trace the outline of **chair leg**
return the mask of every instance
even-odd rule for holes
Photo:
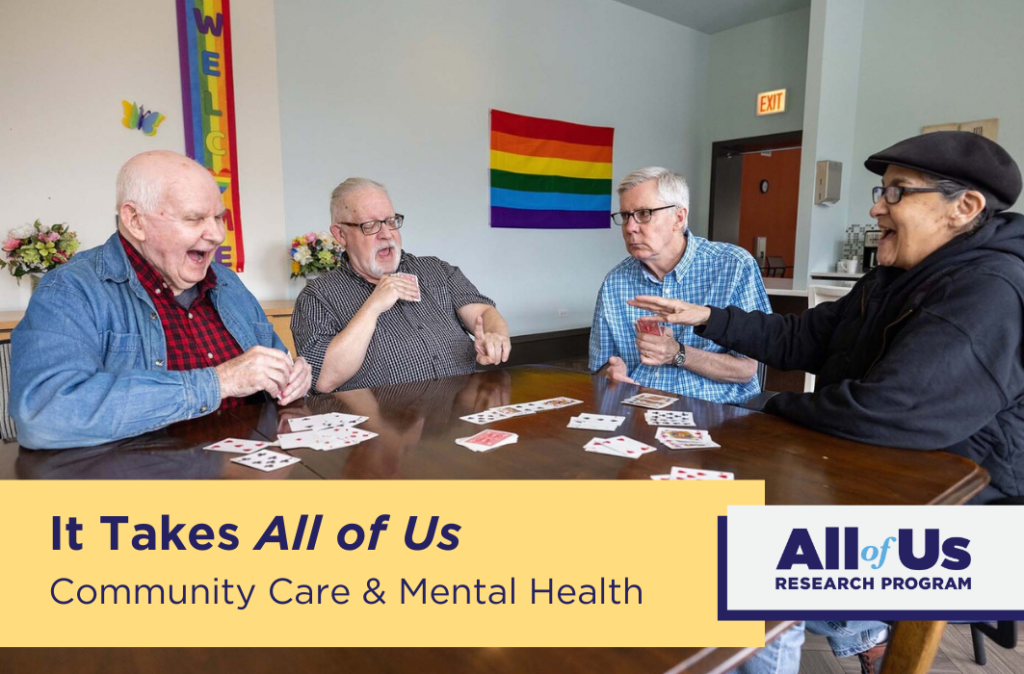
[[[983,666],[986,664],[987,660],[985,640],[985,636],[975,623],[970,624],[974,653],[974,657],[978,665]]]

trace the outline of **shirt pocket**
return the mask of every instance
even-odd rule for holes
[[[252,323],[253,327],[253,331],[257,344],[268,347],[273,347],[274,343],[274,330],[272,325],[267,322],[261,322]]]
[[[141,335],[106,332],[103,337],[104,345],[104,354],[103,358],[104,370],[112,372],[119,372],[131,369],[142,369],[143,346]]]

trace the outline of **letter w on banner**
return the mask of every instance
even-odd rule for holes
[[[209,169],[219,185],[226,210],[225,216],[226,238],[216,254],[216,261],[239,272],[243,271],[244,261],[237,166],[229,0],[177,0],[179,48],[186,154]]]

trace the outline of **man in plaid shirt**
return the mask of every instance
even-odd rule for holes
[[[156,151],[135,156],[120,170],[117,183],[118,229],[103,246],[84,251],[43,278],[12,338],[11,405],[22,446],[43,449],[96,445],[136,435],[212,412],[254,394],[265,393],[284,405],[304,396],[311,386],[311,368],[301,357],[293,362],[256,300],[231,270],[211,263],[225,236],[225,209],[217,183],[205,168],[176,152]]]
[[[385,186],[367,178],[348,178],[333,191],[331,198],[332,234],[345,250],[338,268],[310,282],[296,300],[291,326],[298,352],[304,355],[312,366],[314,387],[320,392],[355,389],[465,375],[474,371],[476,365],[496,365],[507,361],[511,348],[508,326],[491,299],[481,294],[459,269],[433,256],[417,256],[403,250],[400,230],[405,217],[395,211]]]
[[[662,334],[649,334],[636,327],[636,321],[648,313],[626,304],[637,295],[653,295],[682,299],[690,303],[723,307],[733,305],[748,310],[771,311],[757,264],[749,253],[734,245],[710,241],[692,234],[687,227],[689,192],[685,179],[667,169],[654,167],[637,170],[625,177],[618,187],[621,210],[611,217],[621,228],[629,256],[606,276],[597,301],[590,341],[590,369],[613,379],[721,403],[737,403],[746,401],[761,391],[756,376],[757,362],[724,349],[694,334],[691,327],[661,325]]]

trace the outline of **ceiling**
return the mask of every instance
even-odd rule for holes
[[[705,33],[711,34],[763,19],[775,16],[810,6],[810,0],[617,0],[622,3]]]

